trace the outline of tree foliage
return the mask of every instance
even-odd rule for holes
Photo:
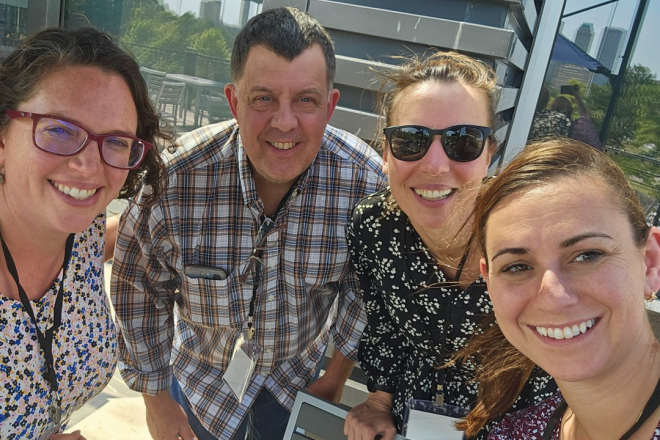
[[[82,25],[90,25],[116,36],[136,57],[142,66],[174,73],[182,73],[185,61],[185,53],[188,48],[196,49],[199,54],[225,59],[230,58],[229,32],[215,26],[212,22],[198,19],[190,12],[177,17],[156,0],[67,0],[67,27],[78,27]]]

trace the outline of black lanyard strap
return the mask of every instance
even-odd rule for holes
[[[654,391],[645,406],[638,420],[619,440],[628,440],[648,419],[660,405],[660,378],[657,383]],[[555,428],[563,416],[568,406],[566,401],[562,397],[562,399],[551,416],[545,429],[543,436],[541,440],[549,440],[552,438],[552,434]]]
[[[4,240],[0,235],[4,254],[8,270],[12,276],[16,284],[21,302],[35,327],[40,346],[44,354],[46,365],[45,379],[49,382],[52,391],[56,394],[58,393],[58,384],[54,365],[54,361],[52,351],[52,344],[54,337],[54,332],[58,329],[61,324],[61,316],[63,300],[63,286],[70,257],[72,250],[75,234],[70,234],[66,243],[64,259],[62,266],[62,275],[59,285],[59,289],[55,303],[54,318],[54,323],[52,327],[47,330],[45,336],[41,331],[39,327],[32,307],[26,293],[20,283],[18,273],[12,256]]]

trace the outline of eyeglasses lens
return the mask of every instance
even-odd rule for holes
[[[392,132],[390,141],[391,145],[392,153],[395,157],[401,160],[406,160],[410,161],[417,160],[423,156],[427,150],[427,144],[429,139],[429,135],[428,131],[413,127],[404,127],[395,130]]]
[[[449,128],[444,132],[443,141],[443,147],[448,157],[453,160],[462,162],[475,160],[481,153],[484,142],[484,135],[482,131],[474,127],[464,127]],[[427,129],[419,127],[404,127],[396,129],[392,132],[390,142],[393,156],[401,160],[412,161],[417,160],[424,156],[431,144],[431,134]]]
[[[88,138],[85,130],[69,122],[53,118],[41,118],[35,129],[35,142],[39,148],[56,154],[69,155],[76,154],[85,144]],[[112,166],[123,168],[130,168],[139,164],[144,154],[145,146],[140,140],[131,137],[109,136],[104,138],[102,148],[102,155],[105,162]]]
[[[458,161],[472,161],[479,157],[481,153],[484,141],[483,132],[477,128],[471,127],[461,127],[457,129],[447,130],[443,139],[445,151],[449,158]]]

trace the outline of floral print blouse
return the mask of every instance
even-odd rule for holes
[[[53,353],[60,395],[62,402],[62,421],[100,392],[111,379],[116,365],[116,331],[111,315],[109,301],[103,289],[103,267],[105,219],[102,213],[86,231],[76,234],[64,284],[63,293],[62,322],[53,339]],[[46,363],[32,321],[19,300],[14,300],[0,294],[0,436],[3,440],[26,439],[37,439],[50,428],[51,421],[47,412],[52,402],[50,385],[44,377]],[[53,325],[55,300],[58,293],[62,270],[44,297],[31,302],[38,324],[43,333]]]
[[[444,403],[468,409],[476,402],[478,384],[469,381],[474,375],[474,365],[468,363],[443,369],[437,368],[450,359],[453,353],[463,347],[471,335],[478,331],[483,318],[492,311],[484,280],[479,278],[464,290],[448,282],[406,215],[395,205],[388,189],[365,198],[356,205],[347,233],[353,266],[359,278],[367,320],[358,353],[360,365],[368,377],[367,386],[370,392],[381,390],[393,394],[393,416],[398,432],[402,432],[406,402],[411,398],[435,401],[441,384]],[[557,387],[546,374],[530,379],[512,409],[526,407],[554,393]]]
[[[488,440],[539,440],[543,437],[547,424],[555,409],[559,404],[562,398],[561,393],[557,394],[533,406],[509,415],[493,428],[488,436]],[[557,423],[553,432],[551,440],[560,440],[560,430],[561,424]],[[650,440],[660,440],[660,420],[653,434]]]

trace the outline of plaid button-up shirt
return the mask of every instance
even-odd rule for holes
[[[353,361],[365,321],[360,299],[355,296],[358,281],[349,268],[345,227],[357,200],[386,186],[378,154],[351,134],[327,126],[321,150],[312,164],[296,182],[275,220],[273,232],[267,235],[260,258],[261,278],[255,291],[254,315],[255,341],[264,348],[243,401],[239,403],[222,378],[241,330],[245,328],[254,287],[239,280],[257,243],[257,235],[264,221],[263,205],[258,196],[235,121],[203,127],[182,137],[174,154],[168,154],[168,188],[156,205],[146,210],[132,202],[122,216],[113,266],[112,295],[120,331],[120,369],[125,382],[134,390],[152,395],[169,388],[173,371],[192,408],[205,427],[218,438],[230,440],[262,386],[268,388],[283,406],[291,408],[297,391],[308,386],[316,372],[330,334],[337,349]],[[228,275],[223,281],[186,277],[183,269],[190,264],[224,269]]]

